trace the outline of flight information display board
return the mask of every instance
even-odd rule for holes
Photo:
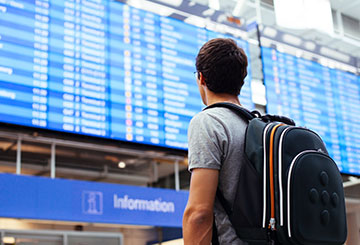
[[[187,149],[187,129],[189,121],[203,107],[193,72],[195,71],[195,58],[201,45],[211,38],[225,36],[175,19],[161,16],[114,1],[67,0],[63,1],[41,0],[32,1],[6,1],[0,5],[0,121],[2,122],[127,141],[179,149]],[[240,99],[245,107],[253,108],[250,91],[251,72],[250,71]],[[248,53],[248,43],[242,40],[234,38],[243,49]]]
[[[265,86],[267,91],[267,111],[271,114],[279,114],[288,116],[294,119],[298,126],[304,126],[317,132],[322,138],[327,146],[329,153],[338,165],[340,171],[344,173],[360,175],[360,77],[354,74],[320,65],[319,63],[301,58],[288,54],[280,52],[272,48],[262,47],[262,56]]]

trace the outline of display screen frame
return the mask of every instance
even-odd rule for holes
[[[117,139],[109,137],[98,136],[86,134],[81,133],[81,134],[73,132],[59,130],[51,128],[47,128],[39,127],[31,125],[25,125],[3,121],[0,122],[3,127],[11,129],[18,129],[22,131],[27,132],[31,131],[31,133],[35,134],[54,135],[54,137],[64,137],[62,136],[70,137],[75,139],[88,140],[99,140],[118,144],[119,145],[127,146],[133,148],[139,147],[141,148],[148,149],[149,147],[158,150],[163,150],[171,152],[183,153],[188,150],[180,148],[175,147],[171,147],[163,145],[152,144],[133,141],[129,141]],[[219,36],[224,36],[233,38],[242,40],[239,37],[232,36],[229,34],[219,33],[218,32]],[[181,20],[171,17],[168,18],[178,21],[182,21]],[[119,1],[113,1],[115,2],[119,2],[119,4],[124,4]],[[196,84],[195,78],[193,83]],[[201,101],[200,98],[200,93],[199,96],[199,101]],[[183,24],[191,25],[187,23]],[[250,81],[249,77],[248,79],[249,83]],[[211,29],[207,31],[212,31]],[[251,74],[251,71],[248,72]],[[247,42],[243,40],[241,41]]]

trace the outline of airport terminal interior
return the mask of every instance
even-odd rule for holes
[[[187,128],[192,117],[204,108],[194,76],[196,56],[201,46],[209,40],[217,37],[232,38],[247,54],[249,63],[247,76],[239,98],[242,106],[250,110],[291,117],[299,126],[314,130],[320,135],[341,173],[345,196],[348,231],[346,245],[360,245],[360,0],[101,0],[2,0],[0,7],[0,245],[119,245],[182,244],[182,215],[187,202],[190,179],[187,155]]]

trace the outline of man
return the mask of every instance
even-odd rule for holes
[[[210,244],[212,239],[213,219],[215,215],[215,222],[219,244],[247,244],[239,239],[219,201],[215,198],[218,187],[230,205],[234,200],[237,180],[239,175],[244,157],[243,148],[247,123],[228,108],[211,108],[197,114],[191,121],[188,132],[189,144],[189,169],[192,174],[191,178],[189,198],[183,219],[183,234],[185,245],[192,244]],[[217,38],[209,41],[202,46],[196,59],[197,81],[203,103],[208,106],[218,102],[229,102],[241,106],[238,96],[247,74],[247,58],[243,50],[237,46],[233,40],[229,39]]]

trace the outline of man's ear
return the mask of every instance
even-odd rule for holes
[[[197,73],[199,74],[199,79],[200,85],[205,86],[206,86],[205,78],[202,73],[202,72]]]

